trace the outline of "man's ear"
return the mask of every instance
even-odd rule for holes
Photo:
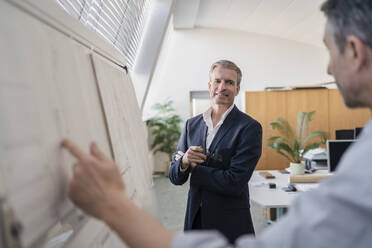
[[[347,38],[344,52],[347,57],[348,60],[352,69],[357,72],[361,71],[366,64],[367,60],[368,52],[368,48],[364,42],[362,41],[357,37],[353,35],[351,35],[347,37]]]
[[[237,86],[237,91],[235,96],[237,96],[239,94],[240,90],[240,85]]]
[[[210,92],[211,86],[211,82],[209,80],[208,85],[208,89]]]

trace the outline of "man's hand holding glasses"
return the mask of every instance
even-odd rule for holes
[[[206,156],[207,155],[203,154],[203,148],[200,146],[192,146],[186,151],[186,153],[181,152],[183,151],[177,151],[175,158],[177,160],[182,159],[181,166],[182,169],[187,169],[190,165],[191,167],[191,172],[193,169],[198,163],[202,163],[206,160]]]

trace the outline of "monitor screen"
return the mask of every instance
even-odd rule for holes
[[[361,127],[356,127],[354,130],[354,139],[357,139],[363,128]]]
[[[328,171],[330,172],[334,172],[344,152],[346,151],[350,144],[351,144],[356,140],[327,140],[327,144],[328,162]]]
[[[342,130],[336,130],[335,133],[336,140],[350,140],[354,139],[354,129],[344,129]]]

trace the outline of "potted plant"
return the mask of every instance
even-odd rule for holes
[[[169,159],[165,172],[164,172],[167,176],[169,168],[169,164],[175,151],[177,150],[177,146],[179,138],[181,134],[181,129],[180,125],[182,121],[181,117],[174,113],[174,109],[172,106],[173,102],[170,100],[166,100],[165,104],[156,103],[153,107],[157,112],[155,116],[147,120],[146,124],[149,128],[152,134],[153,140],[151,145],[151,149],[155,155],[158,152],[163,152],[167,154]]]
[[[276,152],[285,157],[290,161],[290,170],[292,175],[300,175],[304,174],[304,165],[301,161],[304,154],[308,151],[312,149],[318,148],[320,145],[325,143],[329,136],[328,132],[320,131],[314,131],[308,134],[309,125],[315,112],[315,111],[310,112],[299,112],[297,122],[297,132],[295,133],[289,124],[288,121],[283,118],[279,118],[269,124],[273,130],[278,130],[281,136],[273,136],[267,140],[267,146],[275,150]],[[315,142],[314,139],[318,139]]]

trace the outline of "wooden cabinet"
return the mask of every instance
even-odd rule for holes
[[[273,121],[280,116],[287,116],[286,100],[284,92],[274,91],[270,91],[266,92],[246,92],[246,112],[254,118],[261,123],[263,130],[263,151],[261,157],[257,166],[258,169],[278,169],[283,168],[283,165],[286,164],[286,159],[278,154],[269,150],[269,148],[266,148],[266,140],[274,134],[274,131],[269,127],[269,123]]]
[[[335,130],[342,129],[352,129],[356,127],[363,127],[372,115],[370,110],[366,108],[350,109],[345,107],[341,94],[336,90],[330,90],[328,95],[329,107],[329,129],[331,133],[331,139],[335,139]]]
[[[250,115],[262,124],[263,130],[263,153],[256,169],[282,169],[288,167],[288,161],[270,148],[266,148],[266,139],[278,133],[271,129],[269,123],[280,117],[287,119],[295,132],[297,125],[297,117],[299,112],[303,111],[307,112],[315,110],[316,112],[310,126],[310,131],[318,130],[329,131],[331,139],[335,139],[335,129],[353,129],[356,127],[362,127],[372,116],[369,109],[359,109],[351,110],[345,107],[341,96],[336,89],[311,89],[309,90],[268,91],[260,92],[246,92],[246,113]]]

